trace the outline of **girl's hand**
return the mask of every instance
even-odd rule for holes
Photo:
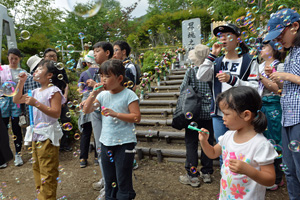
[[[274,72],[270,74],[269,78],[274,82],[279,82],[287,80],[285,78],[286,73],[282,72]]]
[[[118,113],[114,111],[113,110],[108,108],[104,108],[102,111],[104,115],[104,116],[108,117],[106,116],[117,117]]]
[[[223,43],[217,42],[213,44],[212,48],[212,52],[211,53],[216,56],[218,56],[220,53],[222,49],[223,45]]]
[[[226,73],[217,73],[216,75],[216,79],[217,77],[220,82],[225,82],[225,83],[229,81],[230,79],[230,75]]]
[[[89,78],[86,82],[87,86],[90,87],[94,87],[94,86],[96,83],[94,80],[90,79]]]
[[[272,74],[273,67],[269,66],[265,66],[265,74],[268,76],[270,76],[271,72]]]
[[[203,128],[199,129],[202,130],[198,132],[199,134],[198,139],[199,137],[199,141],[207,141],[209,137],[209,131],[207,129]]]
[[[96,83],[93,88],[92,94],[94,95],[98,95],[100,92],[104,90],[104,88],[102,87],[98,89],[95,88],[99,88],[97,87],[104,85],[101,83]]]
[[[229,159],[229,167],[230,171],[235,172],[233,173],[243,174],[247,173],[245,172],[247,168],[246,164],[247,165],[248,165],[247,163],[240,160],[234,159]]]
[[[83,100],[79,105],[80,110],[82,110],[85,104],[86,100]]]
[[[23,72],[19,73],[18,77],[19,75],[19,80],[21,83],[25,83],[26,79],[27,81],[27,76],[26,72]]]
[[[25,96],[25,104],[33,106],[35,106],[35,105],[37,101],[35,98],[29,96]]]

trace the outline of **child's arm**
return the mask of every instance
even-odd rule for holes
[[[201,146],[201,147],[206,155],[211,159],[214,159],[220,156],[222,152],[221,146],[218,144],[214,145],[216,146],[211,146],[208,142],[209,134],[206,134],[210,132],[202,127],[200,132],[199,130],[199,139]]]
[[[45,106],[47,105],[42,104],[35,99],[35,98],[27,96],[26,98],[25,96],[25,103],[28,105],[34,106],[38,108],[41,111],[47,115],[54,118],[59,118],[61,113],[61,103],[62,97],[60,93],[59,92],[55,92],[50,101],[50,103],[51,107]]]
[[[25,103],[25,98],[27,95],[28,94],[22,95],[24,85],[27,78],[27,74],[25,73],[20,73],[19,76],[19,81],[17,87],[16,86],[17,93],[13,98],[13,102],[17,104]]]
[[[130,113],[118,113],[114,111],[111,109],[107,108],[103,109],[103,112],[105,116],[108,116],[115,117],[123,121],[131,123],[136,123],[140,122],[141,118],[141,115],[139,105],[137,100],[132,102],[131,102],[128,107]]]
[[[85,101],[83,107],[83,112],[87,114],[92,112],[94,111],[93,104],[95,102],[99,103],[100,107],[101,106],[99,101],[97,100],[96,99],[97,95],[102,91],[104,90],[103,87],[100,88],[96,90],[95,89],[103,84],[99,83],[96,83],[94,86],[94,87],[88,98]]]
[[[274,164],[265,165],[261,165],[259,170],[256,169],[249,164],[245,162],[238,160],[234,159],[230,159],[229,162],[229,167],[231,171],[237,173],[246,175],[258,183],[265,186],[271,186],[275,184],[276,174],[275,176]]]
[[[264,86],[266,88],[270,91],[275,93],[276,94],[278,93],[279,87],[277,84],[265,77],[260,74],[259,75],[259,79]]]

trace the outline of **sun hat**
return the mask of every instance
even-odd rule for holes
[[[217,36],[217,35],[220,31],[221,33],[230,32],[236,34],[238,36],[242,35],[241,34],[241,29],[236,26],[236,25],[229,23],[227,24],[221,25],[217,27],[213,30],[214,35]]]
[[[92,50],[90,50],[86,56],[84,58],[85,62],[90,62],[88,63],[96,64],[94,55],[94,51]]]
[[[271,15],[271,17],[267,25],[267,27],[268,33],[264,39],[264,41],[272,40],[278,37],[286,27],[290,26],[293,23],[300,20],[300,15],[294,10],[287,8],[283,9],[282,9]]]
[[[27,60],[27,64],[30,69],[30,72],[32,72],[40,62],[42,59],[43,58],[41,58],[36,55],[33,56],[32,56]]]
[[[210,48],[208,46],[201,44],[199,44],[195,46],[194,51],[196,61],[194,63],[197,65],[201,65],[207,57],[208,56],[210,52]]]

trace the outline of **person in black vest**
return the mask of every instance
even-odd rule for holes
[[[228,129],[223,123],[223,115],[215,102],[215,100],[218,94],[234,86],[249,86],[258,89],[258,76],[259,72],[257,59],[248,54],[249,49],[241,39],[241,30],[235,24],[225,24],[215,28],[213,32],[216,37],[218,37],[219,41],[213,44],[212,51],[205,60],[203,64],[200,65],[197,74],[197,78],[201,81],[207,82],[208,81],[212,81],[212,86],[213,94],[211,110],[215,138],[217,142],[219,137],[223,135]],[[219,55],[223,49],[225,55],[219,56]],[[220,166],[223,162],[221,156],[220,158]]]

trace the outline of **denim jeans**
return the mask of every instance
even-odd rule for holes
[[[300,124],[296,124],[296,125],[288,127],[282,127],[282,134],[283,156],[283,164],[287,165],[287,170],[283,172],[285,172],[287,183],[287,187],[289,195],[290,200],[299,200],[300,198],[300,153],[291,151],[288,147],[289,143],[293,140],[295,140],[300,141]]]
[[[198,169],[196,173],[195,173],[191,170],[191,166],[197,168],[198,164],[198,148],[199,142],[198,135],[199,135],[197,131],[191,130],[186,128],[185,131],[186,154],[186,159],[185,168],[189,176],[195,177],[199,176],[199,172]],[[212,174],[213,172],[213,160],[208,158],[202,150],[200,158],[202,167],[200,171],[204,174]],[[213,145],[214,138],[213,137],[213,133],[212,120],[198,120],[200,121],[196,121],[198,125],[198,128],[203,128],[207,129],[210,133],[209,138],[208,140],[209,144]]]
[[[134,149],[136,143],[128,143],[123,145],[111,146],[106,146],[101,143],[101,160],[103,168],[105,179],[105,200],[130,200],[135,198],[136,194],[133,188],[132,177],[133,166],[133,162],[135,154],[132,150]]]
[[[219,142],[218,138],[223,135],[225,134],[225,132],[229,130],[223,123],[223,120],[221,116],[213,115],[215,116],[212,116],[213,123],[214,135],[217,143]],[[220,165],[221,167],[223,163],[222,156],[223,155],[220,155]]]

